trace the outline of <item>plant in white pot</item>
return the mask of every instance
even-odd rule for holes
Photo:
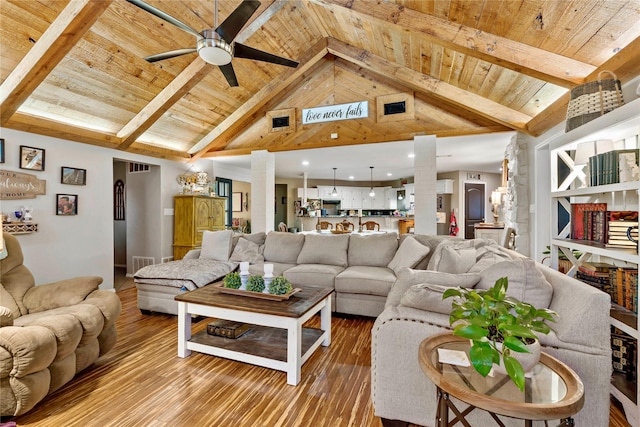
[[[525,370],[517,358],[519,353],[530,353],[530,344],[537,344],[538,357],[533,361],[533,367],[539,358],[539,345],[536,333],[548,334],[551,329],[547,321],[553,322],[557,313],[548,309],[537,309],[530,304],[511,297],[507,296],[508,278],[504,277],[497,280],[492,288],[481,290],[462,288],[451,288],[444,292],[443,299],[454,297],[449,320],[454,327],[453,334],[471,340],[469,358],[475,370],[486,377],[494,364],[504,366],[506,372],[519,389],[523,391]]]

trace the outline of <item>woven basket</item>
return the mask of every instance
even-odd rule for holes
[[[624,104],[620,81],[613,72],[607,71],[603,71],[598,74],[598,80],[580,85],[572,89],[570,100],[568,106],[566,122],[566,133],[623,105]],[[605,73],[610,74],[614,78],[606,79],[601,78]]]

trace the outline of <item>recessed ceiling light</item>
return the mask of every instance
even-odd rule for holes
[[[388,172],[387,175],[388,176],[392,176],[392,173]]]
[[[407,156],[410,158],[414,158],[415,156],[415,154],[413,153],[411,153]]]
[[[301,163],[305,166],[308,166],[309,164],[309,162],[305,160],[306,161],[304,161]]]
[[[352,175],[348,177],[350,178],[348,179],[353,180],[354,178],[354,176]]]

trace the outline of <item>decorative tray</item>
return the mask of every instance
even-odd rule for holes
[[[219,287],[220,292],[230,294],[250,297],[269,300],[278,301],[288,300],[291,296],[302,290],[299,288],[295,288],[290,292],[286,294],[281,295],[277,295],[265,293],[249,291],[237,289],[229,288],[225,288],[222,282],[218,284],[213,285]]]
[[[347,230],[331,230],[331,233],[334,234],[349,234],[353,231]]]

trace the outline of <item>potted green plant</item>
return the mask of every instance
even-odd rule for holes
[[[548,309],[538,309],[527,303],[506,295],[508,287],[508,278],[504,277],[497,280],[493,287],[486,290],[459,288],[451,288],[444,292],[443,299],[454,297],[449,320],[451,325],[455,325],[453,334],[471,340],[469,358],[475,370],[483,376],[487,376],[494,364],[503,365],[506,372],[520,390],[524,390],[524,376],[525,370],[517,357],[518,353],[530,353],[528,345],[536,343],[539,351],[539,345],[536,333],[548,334],[551,329],[547,321],[553,322],[557,313]]]
[[[239,273],[237,272],[233,272],[226,275],[223,280],[223,284],[225,288],[237,289],[240,288],[241,284],[241,278]]]
[[[272,281],[269,286],[269,293],[275,295],[283,295],[288,293],[292,291],[292,286],[289,280],[288,280],[283,276],[276,276]]]
[[[259,275],[251,275],[248,279],[247,285],[246,287],[247,291],[256,292],[262,292],[265,288],[265,282],[263,277]]]

